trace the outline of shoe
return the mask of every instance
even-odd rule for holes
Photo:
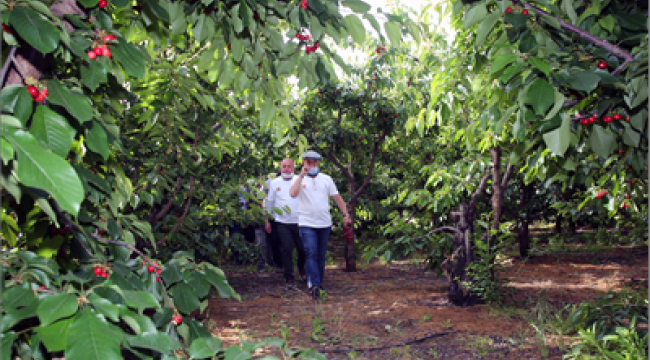
[[[320,298],[320,290],[318,286],[313,286],[311,289],[311,293],[313,301],[314,300],[319,300]]]
[[[285,290],[294,290],[295,288],[294,281],[292,280],[288,280],[286,281]]]

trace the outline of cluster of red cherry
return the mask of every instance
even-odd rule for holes
[[[309,54],[311,52],[315,52],[319,47],[319,42],[315,42],[314,45],[315,46],[307,46],[306,49],[306,53]]]
[[[604,190],[606,191],[599,190],[597,196],[597,198],[601,198],[609,193],[607,192],[609,191]]]
[[[303,0],[301,4],[301,7],[306,10],[309,8],[307,4],[307,0]]]
[[[353,236],[351,227],[346,225],[346,226],[343,227],[344,232],[344,236],[347,242],[352,242],[353,240]]]
[[[376,53],[379,54],[380,54],[382,50],[385,51],[386,51],[386,48],[383,46],[378,46],[377,50],[376,48]]]
[[[602,118],[604,123],[610,123],[615,120],[619,121],[623,119],[621,115],[620,114],[616,114],[613,116],[603,116]],[[580,124],[585,125],[589,125],[595,123],[598,118],[597,114],[595,114],[591,116],[592,117],[582,119],[580,120]],[[625,120],[625,121],[629,121],[629,117],[628,116]]]
[[[94,59],[99,56],[104,56],[110,58],[112,58],[111,52],[108,48],[107,44],[103,43],[105,44],[100,44],[90,51],[87,54],[90,59]],[[117,38],[116,36],[112,34],[108,34],[102,38],[102,41],[106,42],[116,40]]]
[[[67,225],[60,229],[55,228],[50,231],[50,234],[54,236],[59,235],[63,235],[68,231],[68,227]]]
[[[27,87],[27,89],[31,96],[33,100],[34,101],[39,102],[43,102],[47,96],[47,88],[43,88],[43,91],[38,91],[40,90],[36,87],[31,85]]]
[[[108,274],[105,269],[101,266],[95,266],[94,268],[94,272],[96,276],[101,277],[107,278],[108,276]]]

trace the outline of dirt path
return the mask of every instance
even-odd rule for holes
[[[543,359],[531,328],[524,320],[539,298],[554,306],[593,300],[608,291],[618,289],[628,280],[648,280],[648,259],[647,246],[588,254],[574,254],[538,257],[525,262],[510,262],[506,275],[512,280],[516,309],[504,312],[487,305],[463,308],[453,306],[446,300],[446,280],[436,278],[432,273],[424,273],[413,262],[389,265],[372,264],[355,273],[346,273],[338,266],[328,266],[324,285],[327,295],[321,303],[312,302],[305,284],[292,291],[284,290],[282,274],[272,272],[258,273],[243,267],[224,267],[235,290],[242,295],[243,301],[215,299],[210,302],[208,327],[227,344],[239,344],[240,338],[251,341],[272,337],[288,337],[290,345],[321,349],[328,359],[473,359]],[[551,347],[549,359],[561,359],[560,350]],[[363,351],[359,350],[380,347],[385,349]],[[312,333],[321,326],[323,331]]]

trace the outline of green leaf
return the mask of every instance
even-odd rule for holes
[[[230,12],[230,20],[232,24],[233,28],[237,34],[241,33],[244,27],[242,22],[239,16],[239,3],[237,3],[237,4],[233,6]]]
[[[4,113],[13,114],[20,122],[22,127],[25,128],[33,110],[33,100],[26,86],[18,85],[9,85],[2,89],[0,97],[1,111]],[[3,117],[3,124],[4,122],[4,115]]]
[[[120,344],[124,336],[122,330],[107,322],[98,314],[85,310],[80,313],[74,320],[69,329],[67,339],[67,344],[65,352],[65,360],[119,360],[123,359],[120,349]]]
[[[45,326],[54,322],[59,319],[69,317],[78,311],[78,305],[76,297],[72,294],[58,293],[46,297],[41,303],[37,311],[37,314],[41,322],[41,326]]]
[[[90,61],[88,66],[82,66],[80,70],[83,84],[93,92],[95,92],[99,85],[108,81],[107,74],[107,69],[103,66],[97,61]]]
[[[146,60],[142,52],[138,46],[134,44],[128,43],[125,41],[118,41],[118,43],[111,47],[111,53],[115,60],[119,62],[129,76],[140,78],[144,76],[146,68]]]
[[[42,146],[49,149],[60,157],[65,158],[69,151],[75,135],[76,131],[67,121],[66,119],[46,106],[42,105],[37,105],[35,113],[32,120],[32,124],[30,128],[30,132]]]
[[[614,17],[610,14],[603,18],[599,19],[598,22],[601,26],[601,27],[605,29],[609,32],[612,33],[616,22],[614,18]]]
[[[555,88],[544,79],[538,78],[530,87],[526,95],[525,103],[533,106],[534,110],[537,115],[541,115],[545,113],[548,109],[555,101]]]
[[[499,56],[492,62],[490,70],[490,74],[494,74],[495,73],[502,69],[511,63],[517,60],[517,55],[511,54],[505,54],[507,55],[503,55]]]
[[[211,284],[217,288],[219,295],[223,298],[229,298],[234,295],[234,291],[227,281],[225,277],[217,274],[217,273],[210,269],[206,269],[207,279]]]
[[[390,40],[390,41],[393,46],[398,48],[401,47],[401,27],[398,23],[392,22],[386,22],[384,25],[385,30],[387,35]]]
[[[198,359],[205,358],[210,358],[216,354],[221,348],[221,340],[217,338],[212,337],[210,338],[199,338],[193,341],[189,349],[191,359],[192,358]]]
[[[92,108],[86,97],[72,92],[56,80],[47,81],[48,96],[48,100],[53,104],[62,106],[73,116],[82,123],[91,119],[92,117]]]
[[[357,44],[361,45],[364,43],[366,36],[366,30],[363,24],[359,18],[355,14],[351,14],[347,16],[346,15],[345,19],[347,26],[347,28],[353,39]]]
[[[252,359],[252,357],[250,353],[245,351],[244,349],[239,346],[232,346],[227,349],[225,356],[225,360],[245,360]]]
[[[10,162],[9,161],[14,159],[15,153],[15,152],[13,148],[9,142],[4,139],[0,138],[0,156],[3,160],[3,164],[6,165]]]
[[[353,11],[357,13],[364,13],[368,12],[371,8],[372,7],[363,1],[359,0],[343,0],[340,4],[349,8]]]
[[[463,24],[465,28],[468,28],[475,24],[476,24],[483,20],[488,15],[485,3],[480,3],[468,10],[463,20]]]
[[[189,315],[191,312],[199,307],[199,300],[192,287],[185,283],[182,282],[177,284],[170,289],[170,293],[172,294],[174,302],[180,312],[184,313]]]
[[[109,147],[107,135],[105,130],[100,122],[96,120],[92,120],[90,124],[86,124],[87,129],[85,134],[87,138],[86,143],[89,149],[94,152],[100,154],[107,161],[110,152]],[[88,129],[88,125],[91,127]]]
[[[570,143],[571,135],[571,126],[572,120],[567,114],[563,114],[562,123],[558,128],[547,133],[543,134],[543,138],[547,146],[551,151],[554,154],[558,156],[563,156],[567,149]]]
[[[18,337],[19,335],[12,331],[8,332],[2,334],[1,344],[0,348],[1,354],[0,360],[11,360],[12,351],[12,347],[14,342]]]
[[[600,80],[600,76],[590,71],[583,71],[571,75],[568,80],[569,82],[569,86],[577,90],[589,92],[593,91],[597,86]]]
[[[260,111],[260,122],[261,126],[264,126],[270,122],[273,118],[277,109],[276,105],[272,99],[267,99],[262,106],[261,110]]]
[[[182,344],[170,335],[162,333],[147,333],[130,337],[128,341],[132,347],[149,349],[165,354],[181,348]]]
[[[105,316],[114,322],[119,322],[119,308],[110,301],[95,294],[91,294],[91,296],[89,296],[89,300],[96,312]]]
[[[17,173],[19,179],[24,185],[41,189],[49,193],[65,211],[77,216],[81,203],[84,198],[83,186],[74,169],[62,158],[56,155],[39,145],[32,135],[21,130],[14,131],[3,131],[3,135],[13,146],[17,153],[18,165]]]
[[[3,311],[7,312],[21,307],[29,306],[36,298],[33,290],[30,288],[29,283],[25,283],[15,286],[14,286],[2,292],[2,301]]]
[[[141,310],[149,308],[153,308],[157,309],[160,308],[160,305],[154,296],[150,293],[145,291],[127,290],[122,290],[126,304],[130,307],[135,308]]]
[[[60,31],[49,21],[32,9],[24,6],[17,6],[11,13],[9,21],[12,26],[21,37],[37,50],[43,54],[47,54],[54,51],[57,47],[60,37]]]
[[[623,135],[623,140],[625,144],[630,146],[637,147],[639,146],[640,138],[641,140],[641,135],[630,126],[626,123],[624,123],[625,131]]]
[[[1,115],[0,124],[3,127],[12,127],[17,129],[21,129],[24,127],[21,122],[21,121],[14,117],[15,116],[7,115],[3,115],[5,114]]]
[[[550,67],[545,61],[539,58],[533,57],[528,59],[529,63],[541,71],[548,77],[550,73],[551,68]]]
[[[166,285],[168,286],[175,283],[183,280],[183,276],[181,267],[177,264],[172,262],[164,267],[159,276],[164,280]]]
[[[158,1],[150,0],[144,0],[151,9],[161,20],[166,21],[170,21],[169,13],[160,5]]]
[[[39,326],[36,330],[45,346],[49,352],[53,352],[64,351],[67,344],[66,340],[70,325],[73,323],[74,318],[62,320],[47,326]]]
[[[614,137],[610,130],[604,128],[599,125],[594,125],[591,132],[590,137],[590,144],[593,151],[598,155],[606,159],[611,156],[616,146],[616,142]]]
[[[186,282],[193,287],[198,297],[201,298],[207,296],[211,287],[210,283],[207,280],[205,276],[202,273],[194,271],[190,277]]]
[[[477,46],[481,46],[484,44],[485,40],[492,30],[497,21],[501,18],[501,13],[495,12],[486,17],[480,24],[477,29],[477,34],[475,42]]]

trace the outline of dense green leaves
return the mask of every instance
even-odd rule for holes
[[[555,96],[555,88],[545,80],[541,78],[532,83],[526,94],[526,98],[525,103],[533,106],[535,113],[539,115],[543,115],[554,102]]]
[[[69,327],[65,352],[65,358],[69,360],[117,360],[122,359],[120,351],[120,344],[124,336],[123,332],[118,328],[108,323],[99,315],[88,310],[84,310],[79,313]]]
[[[59,293],[46,297],[41,303],[37,311],[37,314],[42,325],[45,326],[54,322],[59,319],[71,316],[72,315],[77,312],[78,308],[77,299],[74,295],[70,294]]]
[[[80,122],[82,123],[91,119],[93,115],[91,106],[86,97],[77,93],[72,92],[57,80],[52,80],[47,82],[48,94],[48,100],[53,104],[62,106],[73,116]]]
[[[3,113],[13,114],[14,118],[19,119],[22,127],[26,127],[28,120],[32,113],[33,109],[32,105],[33,101],[31,96],[25,86],[17,85],[9,85],[2,89],[0,100],[1,109]],[[3,124],[5,120],[3,116]]]
[[[53,111],[49,107],[41,105],[37,105],[30,128],[30,132],[42,147],[49,149],[55,154],[63,158],[67,155],[75,135],[76,131],[67,121],[64,117]]]
[[[23,184],[47,191],[64,210],[76,216],[79,210],[81,202],[84,197],[83,187],[77,175],[71,166],[62,158],[46,150],[36,141],[32,135],[21,130],[15,131],[4,131],[3,135],[12,145],[16,152],[19,163],[17,171],[19,179]]]
[[[9,20],[10,23],[20,36],[41,53],[46,54],[54,51],[58,44],[60,37],[60,32],[54,26],[51,21],[47,20],[33,9],[23,6],[17,6],[11,13]]]

